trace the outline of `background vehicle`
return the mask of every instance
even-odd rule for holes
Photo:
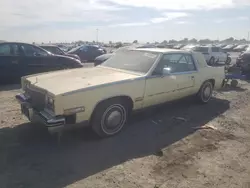
[[[94,62],[94,66],[97,66],[101,64],[108,59],[113,56],[113,53],[106,53],[108,54],[104,54],[95,58]]]
[[[250,51],[247,51],[243,53],[239,55],[239,56],[236,61],[236,66],[240,68],[241,69],[243,74],[245,74],[249,75],[250,73]]]
[[[71,49],[72,50],[68,51],[68,54],[75,54],[79,56],[81,60],[81,62],[90,62],[94,61],[95,58],[106,53],[106,51],[98,46],[96,45],[84,45]]]
[[[213,65],[218,62],[227,62],[228,58],[228,54],[221,49],[221,48],[213,46],[197,46],[199,47],[194,47],[192,50],[199,52],[200,52],[204,55],[205,59],[209,65]]]
[[[182,44],[178,44],[174,46],[174,49],[180,49],[184,47],[186,45]]]
[[[60,55],[67,56],[80,60],[80,57],[78,55],[74,54],[68,54],[66,53],[57,46],[53,45],[41,45],[38,47],[40,47],[56,55]]]
[[[233,50],[236,46],[235,44],[230,44],[232,45],[228,45],[223,48],[222,49],[226,52],[232,52]]]
[[[24,77],[22,80],[22,88],[29,96],[21,94],[16,96],[17,100],[21,103],[22,112],[33,122],[32,114],[37,114],[51,133],[59,132],[68,126],[80,124],[90,125],[97,134],[102,137],[112,136],[120,132],[127,122],[130,114],[134,111],[193,95],[196,96],[198,101],[202,103],[207,103],[212,97],[213,90],[221,88],[225,77],[224,67],[212,67],[208,66],[202,54],[198,52],[191,51],[151,48],[146,48],[142,49],[126,50],[115,54],[101,65],[93,68],[79,69],[68,71],[49,73],[36,76]],[[39,85],[40,90],[37,88],[35,92],[31,89],[36,86]],[[42,98],[35,98],[38,94]],[[36,85],[32,84],[37,80]],[[71,85],[66,88],[65,85]]]
[[[55,55],[41,48],[34,45],[23,43],[18,43],[6,42],[4,43],[0,43],[0,80],[6,82],[14,81],[25,75],[27,75],[44,72],[70,68],[78,68],[83,66],[80,61],[70,57]]]
[[[189,44],[187,45],[185,45],[180,49],[185,50],[191,50],[198,45]]]
[[[235,52],[242,52],[246,51],[246,50],[248,47],[248,45],[240,45],[236,46],[233,50]]]

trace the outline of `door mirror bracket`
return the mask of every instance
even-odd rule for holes
[[[162,72],[162,76],[167,76],[171,74],[171,68],[169,67],[164,67]]]

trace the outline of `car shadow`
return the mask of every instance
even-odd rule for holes
[[[19,84],[0,84],[0,91],[9,91],[14,90],[21,89],[21,85]]]
[[[220,92],[227,92],[232,91],[243,92],[247,90],[248,89],[243,88],[239,86],[234,87],[232,86],[230,85],[232,84],[224,84],[226,85],[222,88],[217,91]]]
[[[204,105],[194,104],[194,100],[189,98],[180,101],[156,107],[134,115],[126,128],[119,134],[113,137],[104,139],[100,139],[89,129],[81,129],[65,133],[59,145],[47,132],[43,127],[29,123],[22,124],[12,128],[4,128],[0,129],[0,177],[1,187],[15,188],[17,187],[56,188],[64,187],[119,164],[133,159],[157,154],[162,149],[192,134],[197,130],[194,127],[202,126],[226,111],[230,106],[230,101],[213,98],[208,104]]]

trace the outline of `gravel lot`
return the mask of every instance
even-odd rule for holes
[[[84,188],[106,187],[110,188],[123,187],[164,188],[173,187],[184,188],[188,187],[197,188],[231,187],[236,188],[250,185],[250,119],[249,115],[250,87],[247,82],[242,82],[240,88],[233,89],[228,87],[216,93],[212,101],[206,105],[198,105],[190,98],[169,104],[135,115],[125,130],[120,134],[114,137],[102,140],[98,139],[89,129],[76,130],[65,134],[60,145],[41,127],[27,122],[26,118],[21,115],[19,107],[13,96],[19,91],[19,85],[2,86],[0,90],[0,117],[1,121],[0,130],[0,176],[1,188],[55,188],[59,187]],[[174,117],[183,117],[184,121]],[[206,130],[205,125],[209,125]]]
[[[55,138],[51,137],[43,127],[29,123],[20,113],[20,108],[14,98],[15,94],[19,92],[19,85],[0,86],[0,188],[59,188],[63,187],[76,188],[95,188],[104,187],[111,188],[122,187],[135,188],[139,187],[146,188],[210,188],[231,188],[250,187],[250,119],[249,115],[250,107],[250,85],[246,82],[241,82],[238,88],[227,87],[214,93],[214,97],[208,105],[195,104],[192,97],[155,108],[133,116],[130,122],[121,134],[111,138],[99,140],[90,129],[81,129],[69,132],[63,136],[61,144],[57,144]]]

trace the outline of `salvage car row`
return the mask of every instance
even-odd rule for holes
[[[14,82],[19,81],[22,76],[44,72],[66,69],[75,68],[79,68],[83,67],[83,62],[88,61],[94,60],[94,58],[105,53],[105,50],[97,46],[86,45],[78,47],[66,53],[59,48],[55,46],[37,46],[30,44],[24,43],[8,42],[0,43],[0,81],[6,83],[10,83]]]

